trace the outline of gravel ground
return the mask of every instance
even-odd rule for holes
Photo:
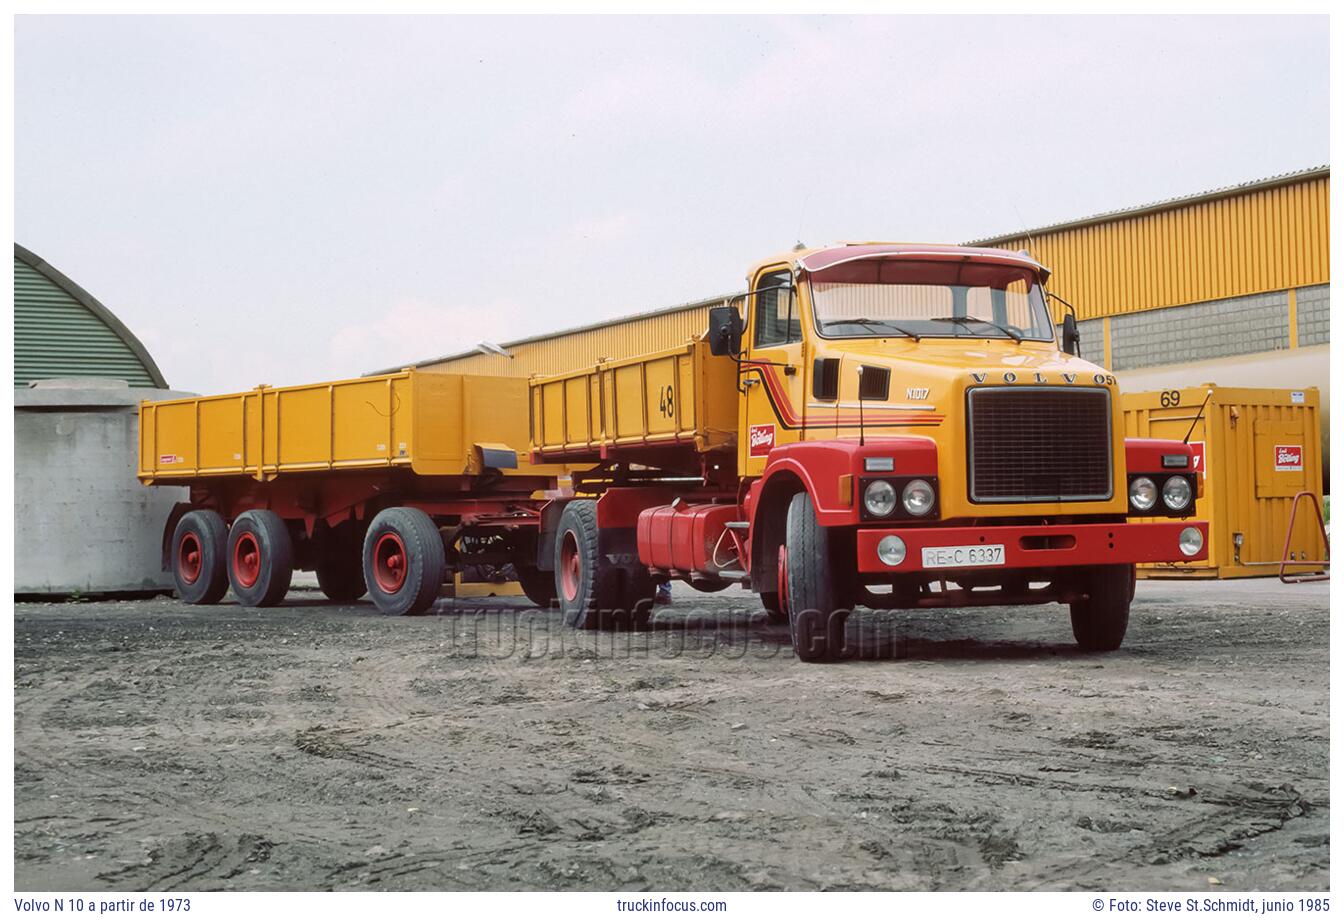
[[[889,889],[1326,889],[1328,885],[1328,598],[1325,585],[1140,583],[1126,648],[1108,656],[1076,653],[1063,607],[855,614],[863,658],[823,667],[795,662],[784,630],[766,625],[751,595],[736,590],[708,596],[681,588],[652,633],[612,636],[573,633],[519,600],[441,602],[429,618],[381,618],[369,604],[335,607],[311,590],[294,590],[284,609],[190,608],[171,600],[17,605],[15,659],[15,885],[22,890],[594,889],[598,890]]]

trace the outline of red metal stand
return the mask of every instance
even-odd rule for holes
[[[1294,496],[1291,509],[1279,571],[1279,577],[1282,582],[1288,584],[1328,580],[1329,554],[1329,540],[1319,499],[1314,492],[1301,491]],[[1290,561],[1289,556],[1291,542],[1299,503],[1305,496],[1310,498],[1315,510],[1323,541],[1326,548],[1325,554],[1327,558],[1320,560],[1296,560]],[[1320,574],[1286,575],[1286,569],[1290,565],[1318,567],[1328,570]]]

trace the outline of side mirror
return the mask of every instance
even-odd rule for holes
[[[1065,352],[1077,356],[1081,356],[1081,338],[1076,319],[1073,314],[1069,313],[1064,316],[1062,327],[1062,347]]]
[[[709,309],[709,319],[708,340],[711,353],[717,356],[735,356],[740,353],[744,324],[741,316],[736,309],[730,306],[720,306]]]

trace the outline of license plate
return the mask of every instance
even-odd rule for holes
[[[976,544],[974,545],[934,547],[922,548],[922,562],[924,568],[961,568],[1005,565],[1004,544]]]

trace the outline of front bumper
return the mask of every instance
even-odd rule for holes
[[[925,548],[1003,546],[1002,562],[991,565],[966,565],[960,569],[1033,569],[1072,566],[1160,562],[1194,562],[1208,558],[1208,522],[1181,520],[1137,523],[1063,525],[896,528],[860,528],[857,533],[858,571],[867,573],[934,572],[943,573],[959,571],[955,566],[926,567],[923,561]],[[892,567],[878,557],[877,544],[887,535],[899,536],[906,546],[905,560]],[[1178,546],[1179,533],[1189,526],[1200,530],[1204,543],[1195,555],[1185,555]]]

